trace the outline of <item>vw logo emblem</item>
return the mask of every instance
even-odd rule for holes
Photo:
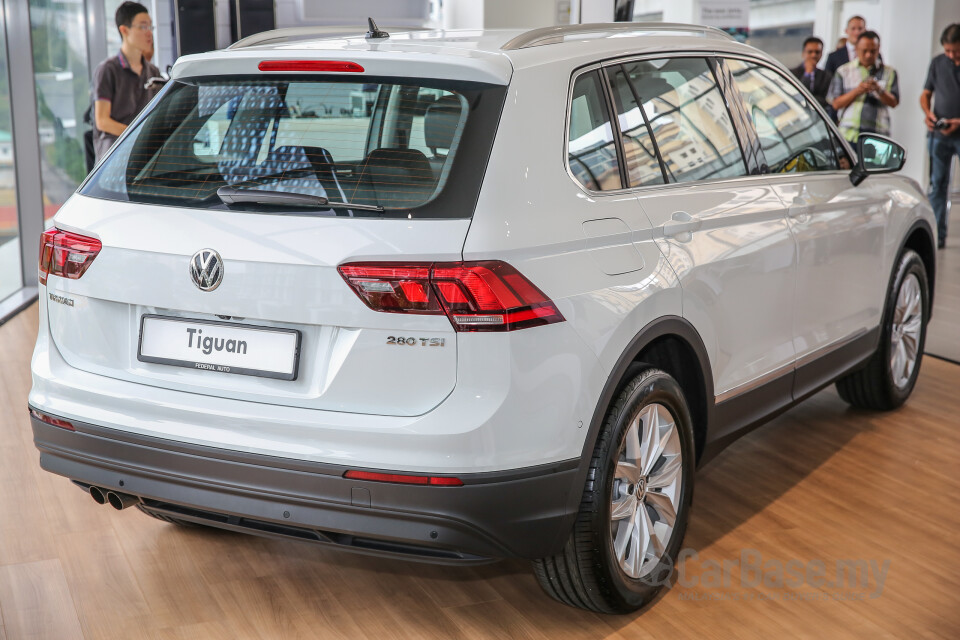
[[[211,291],[217,288],[220,284],[222,280],[224,269],[221,256],[215,251],[211,249],[202,249],[192,256],[189,267],[190,276],[197,287],[203,291]]]

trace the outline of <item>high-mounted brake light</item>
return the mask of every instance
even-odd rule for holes
[[[50,425],[71,431],[75,431],[74,425],[70,422],[66,420],[54,417],[38,411],[30,407],[29,411],[31,415],[38,420]]]
[[[267,72],[288,71],[311,72],[351,72],[360,73],[364,72],[364,68],[355,62],[343,61],[317,60],[269,60],[258,63],[258,70]]]
[[[456,331],[508,331],[564,321],[555,304],[532,283],[509,264],[501,261],[478,261],[445,263],[351,263],[338,267],[342,276],[358,295],[371,309],[382,312],[447,315]]]
[[[425,476],[371,472],[352,470],[345,472],[343,477],[349,479],[404,484],[424,485],[435,486],[463,486],[463,482],[459,478],[447,476]]]
[[[39,277],[40,283],[46,285],[48,275],[55,275],[70,279],[79,279],[89,267],[102,248],[101,242],[97,239],[52,228],[41,235],[39,262]]]

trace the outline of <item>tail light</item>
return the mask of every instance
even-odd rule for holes
[[[99,240],[73,233],[62,231],[54,228],[44,232],[41,236],[39,263],[39,279],[41,284],[46,285],[48,275],[55,275],[70,279],[79,279],[88,268],[103,246]]]
[[[447,315],[456,331],[509,331],[564,321],[563,317],[556,306],[544,293],[512,266],[502,261],[479,261],[472,262],[399,264],[395,263],[353,263],[339,266],[340,273],[361,299],[373,310],[382,312]]]

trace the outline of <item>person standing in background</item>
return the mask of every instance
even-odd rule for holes
[[[865,19],[859,15],[855,15],[848,19],[845,30],[846,38],[843,46],[839,46],[836,50],[829,54],[826,62],[825,69],[828,72],[835,75],[837,70],[840,66],[856,59],[856,44],[859,37],[866,29]]]
[[[899,90],[897,73],[892,67],[884,65],[879,59],[880,36],[872,31],[865,31],[859,37],[856,48],[857,58],[839,67],[832,80],[827,98],[837,112],[839,119],[838,126],[842,136],[854,144],[861,133],[874,133],[890,135],[890,110],[899,104]]]
[[[960,24],[951,24],[943,32],[940,40],[944,53],[933,58],[928,69],[928,73],[920,99],[928,130],[928,148],[931,160],[928,196],[936,217],[938,229],[938,248],[944,248],[947,235],[947,203],[951,162],[954,156],[960,156]]]
[[[802,51],[802,64],[790,70],[795,77],[802,82],[821,106],[825,109],[829,109],[829,104],[826,99],[827,93],[830,87],[832,76],[829,72],[816,68],[823,54],[823,42],[819,38],[810,36],[804,41]]]
[[[150,63],[144,53],[153,51],[152,21],[145,6],[136,2],[126,1],[116,11],[115,20],[122,42],[120,51],[101,63],[94,72],[93,88],[94,104],[94,145],[97,161],[101,158],[155,94],[158,89],[145,89],[150,78],[160,76],[160,70]]]

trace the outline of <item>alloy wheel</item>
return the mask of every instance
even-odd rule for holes
[[[904,279],[899,290],[895,306],[891,332],[890,369],[894,385],[900,389],[907,386],[915,369],[919,353],[919,345],[922,328],[923,305],[920,284],[915,274],[909,273]]]
[[[682,489],[682,446],[676,422],[666,407],[655,403],[643,408],[627,429],[620,451],[612,483],[611,508],[611,534],[614,553],[621,569],[630,577],[636,579],[644,577],[657,567],[667,548],[675,527]]]

